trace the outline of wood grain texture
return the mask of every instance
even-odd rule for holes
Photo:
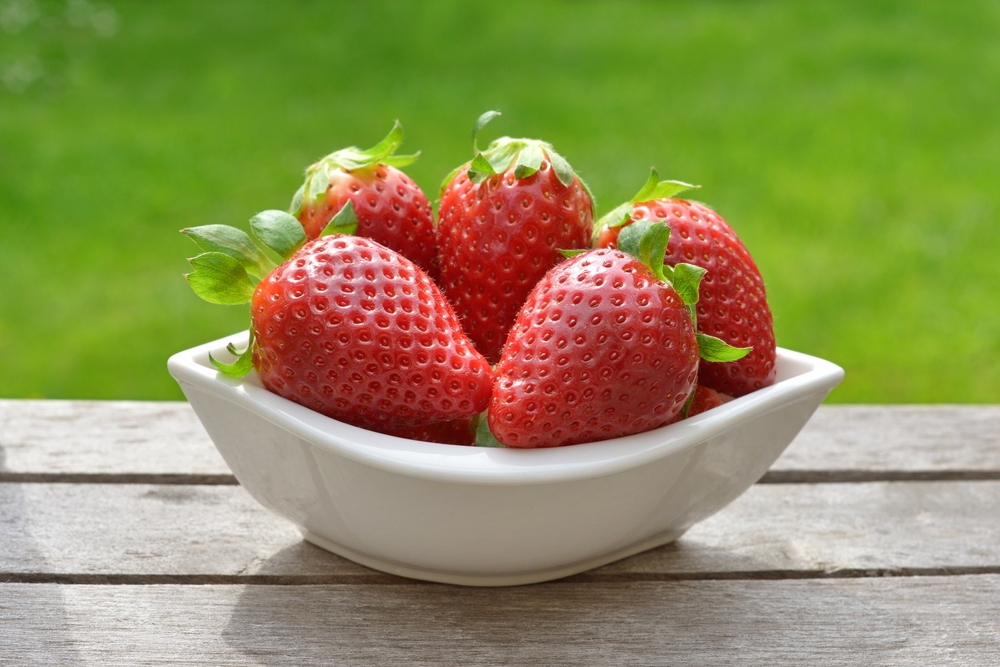
[[[242,575],[255,573],[266,564],[281,570],[331,574],[370,574],[368,570],[303,542],[299,533],[290,523],[268,512],[238,486],[189,486],[73,484],[0,484],[0,521],[6,539],[0,540],[0,573],[50,573],[80,575],[124,574],[129,575]]]
[[[725,510],[692,528],[681,540],[579,576],[589,580],[680,578],[856,576],[1000,571],[1000,481],[796,485],[756,485]],[[369,577],[373,572],[303,542],[292,525],[261,508],[240,486],[154,486],[146,485],[0,484],[0,521],[5,537],[0,543],[0,577],[17,581],[57,581],[131,583],[182,577],[189,582],[231,582],[231,577],[255,577],[260,581],[330,583],[353,577]]]
[[[812,470],[927,471],[961,470],[966,471],[1000,471],[1000,406],[912,406],[822,406],[791,445],[772,467],[773,471]]]
[[[81,586],[0,584],[0,665],[149,665],[522,665],[671,665],[675,667],[714,665],[896,665],[901,666],[996,665],[1000,649],[1000,576],[975,576],[793,581],[722,581],[591,584],[560,583],[503,589],[471,589],[436,585],[340,586]]]
[[[0,400],[0,471],[11,473],[52,474],[168,474],[173,473],[218,475],[231,473],[187,402],[20,400]]]
[[[11,481],[117,482],[184,483],[184,476],[200,476],[198,483],[227,483],[229,471],[187,403],[167,402],[0,400],[0,479]],[[1000,475],[1000,406],[822,406],[771,471],[781,474],[798,471],[860,471],[863,482],[865,473],[979,471]],[[844,481],[844,474],[814,481]]]
[[[374,572],[305,543],[291,525],[265,511],[238,486],[227,486],[228,471],[186,403],[54,401],[0,401],[0,583],[0,628],[0,665],[325,665],[329,664],[560,665],[997,665],[1000,652],[1000,417],[1000,407],[823,406],[770,474],[827,483],[757,484],[727,509],[691,529],[679,542],[555,583],[507,589],[471,589],[418,583]],[[929,475],[965,481],[915,481]],[[879,475],[908,482],[874,482]],[[853,478],[864,483],[828,483]]]

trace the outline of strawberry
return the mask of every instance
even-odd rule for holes
[[[699,384],[696,388],[685,410],[683,410],[670,423],[674,423],[683,419],[697,415],[724,404],[723,396],[716,391]]]
[[[446,444],[469,446],[475,445],[476,435],[477,417],[452,420],[441,422],[437,422],[423,426],[408,426],[397,431],[390,431],[389,434],[413,440]]]
[[[267,390],[333,418],[357,426],[404,437],[450,432],[449,438],[458,438],[455,425],[444,426],[439,423],[472,418],[487,407],[492,385],[492,369],[461,331],[455,314],[433,281],[409,259],[369,239],[338,234],[322,236],[307,242],[300,224],[288,214],[272,210],[255,216],[250,225],[259,240],[287,260],[275,268],[247,235],[234,228],[215,225],[184,230],[206,252],[190,260],[195,270],[187,277],[195,292],[210,302],[233,304],[251,302],[250,344],[244,352],[229,349],[240,358],[232,365],[211,360],[220,371],[238,378],[255,368]],[[250,276],[266,276],[257,285]]]
[[[682,263],[671,269],[662,264],[670,229],[661,224],[647,226],[638,239],[634,229],[624,235],[622,247],[628,251],[597,249],[582,253],[550,270],[531,292],[510,332],[496,371],[497,378],[488,413],[488,427],[497,440],[508,447],[552,447],[607,439],[650,430],[671,422],[683,409],[694,391],[698,375],[699,353],[710,358],[730,358],[744,354],[711,337],[696,334],[691,311],[696,302],[702,269]]]
[[[357,223],[357,235],[369,238],[404,255],[432,276],[436,277],[436,256],[435,231],[431,207],[424,193],[408,176],[398,169],[412,163],[418,155],[403,156],[393,155],[403,139],[402,127],[397,121],[387,137],[368,151],[350,147],[334,152],[318,161],[306,170],[305,181],[294,197],[290,211],[301,223],[309,239],[317,238],[332,220],[337,218],[337,224]]]
[[[655,169],[643,189],[629,202],[618,207],[600,221],[594,247],[615,247],[619,232],[634,221],[665,221],[673,232],[665,257],[666,264],[689,262],[707,269],[700,291],[701,297],[697,309],[698,331],[714,335],[732,345],[752,347],[752,352],[738,361],[722,363],[703,363],[699,372],[699,383],[728,395],[738,397],[772,384],[776,375],[776,347],[772,315],[768,305],[763,279],[752,257],[731,227],[714,211],[704,204],[672,197],[677,193],[695,186],[675,181],[659,181]]]
[[[686,416],[689,417],[697,415],[724,404],[723,396],[714,390],[699,384],[696,389],[691,402],[688,408]]]
[[[452,172],[443,182],[437,236],[441,287],[455,309],[465,331],[487,359],[496,361],[509,331],[525,298],[545,273],[563,259],[558,249],[589,248],[594,218],[592,196],[568,164],[548,143],[529,139],[500,138],[480,153],[475,141],[479,131],[498,112],[488,112],[479,118],[472,134],[475,159]]]

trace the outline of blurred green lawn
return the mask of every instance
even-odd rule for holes
[[[242,226],[259,209],[286,207],[308,162],[338,147],[374,144],[398,117],[408,132],[403,151],[423,151],[408,173],[433,197],[442,176],[470,155],[469,128],[479,112],[496,107],[505,113],[484,134],[535,136],[551,141],[590,183],[603,212],[635,193],[654,164],[664,176],[703,184],[696,197],[713,205],[743,236],[767,282],[780,345],[830,359],[846,368],[846,380],[830,399],[841,402],[1000,402],[1000,2],[589,2],[423,3],[111,2],[113,12],[68,22],[61,3],[20,0],[36,12],[20,22],[0,0],[0,150],[0,397],[179,399],[181,394],[164,369],[169,354],[246,327],[247,309],[210,306],[193,295],[181,277],[196,247],[177,232],[186,226],[220,222]]]

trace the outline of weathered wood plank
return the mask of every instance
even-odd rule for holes
[[[637,578],[779,577],[1000,571],[1000,521],[1000,481],[795,485],[756,485],[724,511],[694,527],[680,541],[601,568],[583,576],[591,581]],[[0,484],[0,576],[19,581],[134,582],[163,581],[163,577],[186,577],[188,581],[232,581],[227,577],[250,576],[262,581],[336,582],[345,577],[370,577],[371,571],[302,542],[296,530],[255,503],[240,486],[77,485],[67,484]]]
[[[197,475],[201,483],[219,483],[229,471],[186,402],[64,401],[0,400],[0,476],[18,481],[123,481],[170,482],[169,476]],[[931,472],[966,471],[1000,474],[1000,406],[823,406],[772,469],[778,475],[796,471]],[[831,479],[843,481],[845,474]]]
[[[915,471],[1000,471],[1000,406],[916,406],[822,406],[773,467],[771,471],[816,470]]]
[[[0,584],[0,664],[145,665],[515,665],[743,665],[920,665],[996,665],[1000,649],[1000,576],[974,576],[836,580],[655,582],[613,585],[564,583],[501,589],[467,589],[435,585],[339,586],[77,586]]]
[[[713,571],[718,572],[753,572],[783,576],[809,572],[833,574],[957,571],[964,567],[994,571],[1000,564],[1000,522],[990,518],[1000,516],[1000,482],[923,482],[848,484],[756,485],[725,510],[694,527],[677,542],[604,567],[597,574]]]
[[[330,574],[371,574],[368,570],[303,542],[295,527],[264,509],[239,486],[57,484],[0,484],[0,525],[5,539],[0,540],[0,573],[53,573],[87,575],[112,574],[184,575],[237,575],[257,573],[264,565],[281,570]]]
[[[0,472],[39,474],[67,473],[72,474],[165,474],[174,473],[215,475],[231,473],[187,402],[24,400],[0,400]]]

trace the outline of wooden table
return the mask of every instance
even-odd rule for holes
[[[259,665],[1000,665],[1000,407],[823,407],[765,478],[723,512],[693,528],[679,542],[554,583],[503,589],[473,589],[410,581],[368,570],[303,542],[293,526],[261,509],[234,481],[186,403],[0,401],[0,665],[144,665],[148,664]]]

